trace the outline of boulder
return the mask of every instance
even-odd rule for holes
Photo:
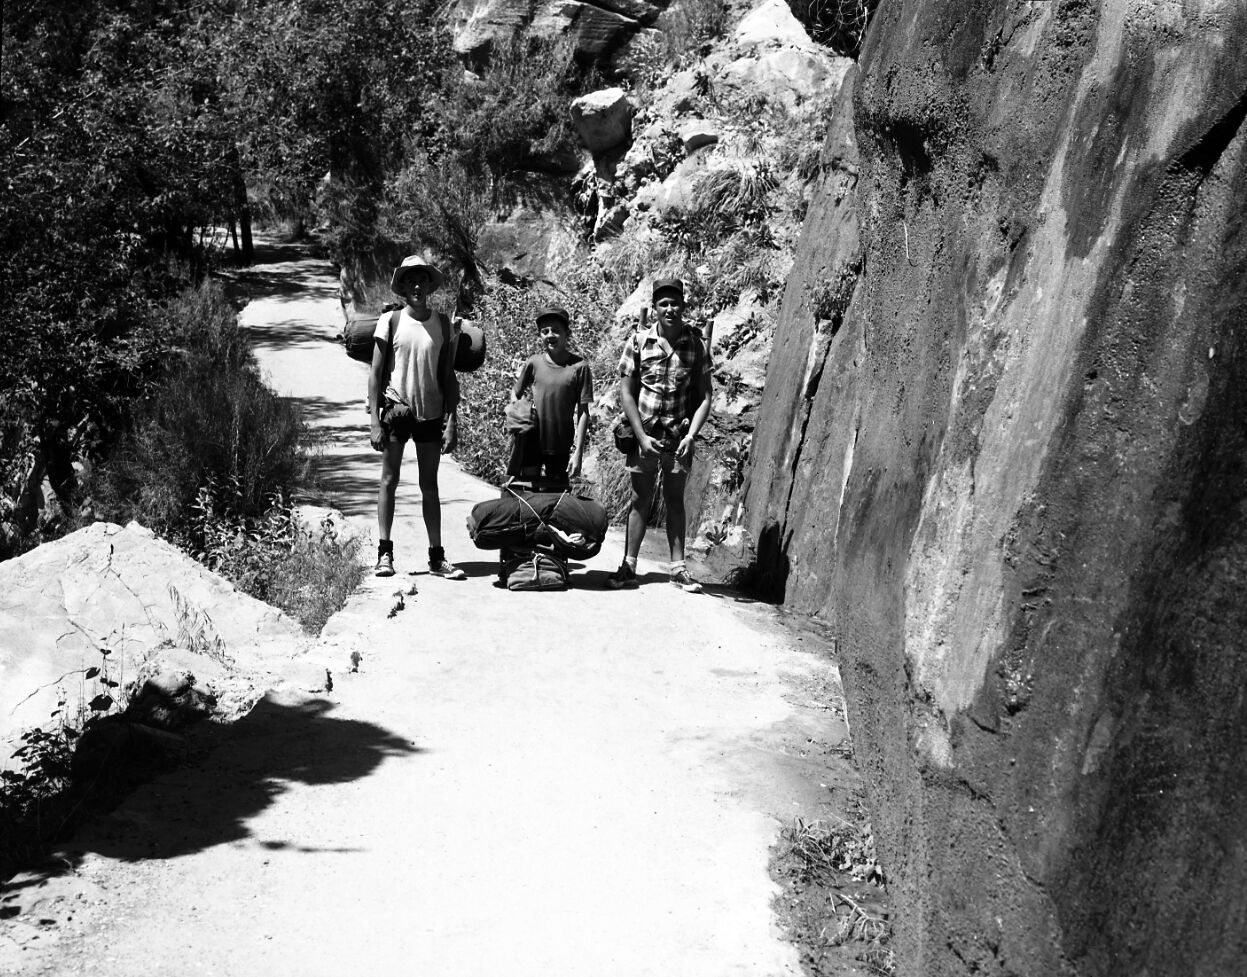
[[[532,19],[528,4],[517,4],[504,0],[459,0],[448,7],[448,18],[453,36],[452,46],[456,52],[474,62],[487,60],[488,51],[495,41],[509,39],[524,30]]]
[[[733,33],[732,40],[739,49],[746,50],[775,47],[788,47],[816,54],[820,49],[793,14],[784,0],[764,0],[761,4],[742,19]]]
[[[139,525],[95,524],[0,564],[0,754],[7,757],[13,737],[22,730],[47,722],[63,687],[73,710],[79,698],[116,694],[103,680],[122,682],[139,673],[141,664],[158,659],[170,671],[186,670],[200,676],[221,676],[231,669],[261,672],[278,668],[305,646],[307,639],[298,623],[270,606],[241,593],[228,582]]]
[[[340,543],[345,545],[358,540],[363,541],[368,535],[368,529],[347,517],[339,510],[332,508],[307,504],[294,506],[294,519],[302,532],[313,539],[319,539],[326,534],[330,535]]]
[[[735,586],[740,584],[744,575],[756,560],[756,546],[752,537],[743,526],[731,526],[721,530],[703,523],[703,531],[688,545],[686,557],[690,574],[703,583],[714,586]]]
[[[579,245],[579,236],[570,216],[547,211],[541,211],[520,207],[505,221],[486,223],[478,239],[477,257],[488,269],[521,279],[533,280],[547,277],[551,268],[574,254]]]
[[[616,234],[622,229],[630,214],[628,203],[618,203],[600,213],[594,226],[593,235],[595,241],[601,241]]]
[[[577,0],[553,0],[540,7],[532,22],[534,32],[571,36],[576,56],[583,60],[603,60],[617,49],[636,32],[639,26],[636,19]]]
[[[635,210],[659,213],[673,208],[690,209],[694,202],[697,185],[701,176],[707,169],[703,154],[683,160],[663,181],[651,180],[640,187],[631,201]]]
[[[706,121],[698,119],[687,122],[680,126],[679,133],[686,152],[690,154],[706,146],[712,145],[718,142],[721,136],[721,127]]]
[[[550,37],[570,36],[578,59],[605,62],[625,46],[644,25],[652,23],[665,4],[634,0],[595,0],[591,4],[574,0],[541,0],[519,3],[514,0],[455,0],[447,7],[447,17],[453,37],[453,49],[473,64],[487,63],[491,47],[509,40],[527,30]]]
[[[831,89],[837,89],[853,63],[849,59],[828,57],[820,51],[809,51],[788,47],[761,52],[740,58],[725,66],[718,80],[723,85],[743,90],[759,92],[793,110],[802,102]]]
[[[595,156],[628,143],[631,137],[631,122],[636,108],[622,88],[611,88],[593,92],[575,99],[571,104],[571,117],[581,141]]]

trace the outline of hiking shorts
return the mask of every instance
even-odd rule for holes
[[[656,475],[660,469],[665,474],[688,475],[691,471],[696,453],[691,453],[686,460],[682,462],[677,459],[674,451],[661,451],[656,455],[642,456],[638,447],[628,454],[626,460],[626,468],[630,473],[639,474]]]
[[[387,399],[381,418],[382,430],[386,440],[393,443],[404,443],[409,440],[417,444],[437,442],[441,443],[443,431],[443,417],[427,420],[419,420],[412,414],[411,409],[404,404]]]

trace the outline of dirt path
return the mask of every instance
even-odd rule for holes
[[[496,492],[450,463],[442,477],[448,554],[470,573],[463,583],[409,575],[367,582],[277,689],[204,756],[138,791],[114,816],[84,832],[65,853],[60,877],[26,876],[25,929],[4,931],[0,970],[25,974],[158,975],[335,975],[711,977],[799,974],[798,953],[777,928],[767,859],[782,819],[817,816],[832,789],[851,777],[837,752],[848,732],[827,705],[835,669],[807,648],[816,639],[784,630],[769,607],[674,591],[656,572],[638,592],[613,593],[593,584],[621,558],[621,540],[613,537],[568,593],[515,594],[493,587],[494,559],[472,548],[463,525],[470,506]],[[341,322],[327,263],[269,250],[274,260],[249,276],[266,293],[243,312],[275,388],[303,400],[329,439],[330,488],[338,507],[371,523],[378,459],[365,443],[364,372],[329,341]],[[395,541],[402,571],[418,567],[424,544],[414,477],[400,491]],[[416,582],[420,592],[388,618],[395,591]],[[325,668],[333,675],[332,691],[319,689]],[[352,651],[363,656],[358,672],[349,671]]]

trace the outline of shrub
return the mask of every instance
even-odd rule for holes
[[[342,607],[363,576],[358,539],[341,540],[332,521],[328,518],[313,530],[301,527],[289,502],[281,496],[274,498],[269,509],[259,518],[246,518],[229,512],[227,506],[232,492],[211,484],[201,488],[190,511],[187,539],[200,541],[200,546],[191,553],[208,567],[233,582],[241,591],[275,606],[300,621],[306,631],[318,634],[330,616]]]
[[[802,23],[815,41],[826,46],[837,54],[857,59],[867,27],[879,0],[786,0],[788,6],[798,21]]]
[[[714,40],[723,35],[728,25],[729,6],[722,0],[678,0],[661,13],[655,23],[655,27],[664,32],[668,64],[679,65],[705,56]]]
[[[265,387],[235,313],[217,283],[208,283],[180,294],[167,305],[161,318],[171,348],[156,390],[137,408],[133,426],[95,474],[92,489],[95,513],[121,523],[133,519],[167,535],[175,535],[185,524],[189,507],[203,485],[229,485],[233,493],[220,504],[231,514],[251,518],[265,513],[272,495],[289,490],[305,472],[310,438],[297,408]]]

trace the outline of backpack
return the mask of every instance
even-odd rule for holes
[[[509,590],[517,591],[567,590],[570,584],[567,566],[563,560],[554,554],[541,549],[532,551],[531,556],[506,571],[506,585]]]
[[[350,318],[343,329],[342,340],[346,354],[353,360],[371,364],[373,357],[376,317],[363,316]],[[384,306],[379,314],[393,313],[403,308],[401,304],[391,303]],[[395,323],[392,314],[390,323],[391,337]]]

